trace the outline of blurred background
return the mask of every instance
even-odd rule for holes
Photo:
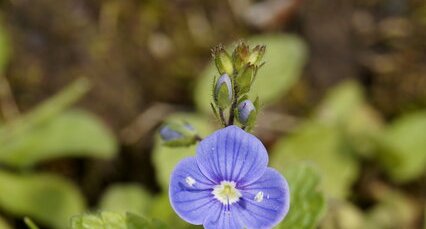
[[[266,145],[270,154],[270,164],[282,172],[294,190],[290,215],[276,228],[380,228],[399,229],[423,228],[425,219],[426,174],[426,2],[422,0],[338,0],[316,1],[288,0],[219,0],[213,1],[165,0],[0,0],[0,229],[26,228],[22,218],[27,215],[42,228],[66,228],[72,215],[98,210],[129,211],[160,220],[174,228],[193,228],[178,218],[168,204],[167,187],[169,172],[179,160],[194,153],[195,147],[171,149],[162,146],[155,131],[164,119],[187,119],[205,136],[219,127],[209,111],[210,88],[214,73],[209,50],[220,43],[230,47],[242,38],[252,45],[263,44],[267,45],[266,64],[259,72],[253,96],[259,95],[263,109],[254,132]],[[299,162],[310,168],[299,170],[290,168]]]

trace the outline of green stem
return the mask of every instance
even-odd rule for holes
[[[231,105],[229,117],[228,126],[233,125],[234,123],[234,111],[237,106],[238,96],[238,89],[236,84],[234,80],[234,96],[232,105]]]
[[[222,124],[225,128],[227,126],[224,115],[223,109],[221,108],[219,108],[219,116]]]

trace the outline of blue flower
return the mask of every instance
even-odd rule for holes
[[[286,180],[274,169],[267,167],[268,159],[267,151],[259,139],[235,126],[229,126],[214,133],[201,141],[198,147],[196,156],[185,159],[178,164],[172,173],[169,190],[169,195],[172,207],[180,217],[191,224],[202,225],[206,228],[233,229],[240,229],[244,228],[255,229],[271,228],[280,222],[288,212],[289,206],[289,190]]]

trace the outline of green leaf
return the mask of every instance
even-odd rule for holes
[[[406,115],[396,120],[386,129],[384,134],[380,141],[380,151],[379,158],[382,165],[391,178],[395,181],[400,182],[405,182],[410,181],[419,177],[425,173],[426,163],[426,111],[422,111]]]
[[[3,74],[6,64],[8,63],[10,50],[9,38],[3,22],[3,18],[0,18],[0,74]]]
[[[0,138],[2,145],[0,149],[0,161],[11,166],[22,167],[32,166],[40,161],[67,156],[83,156],[101,158],[110,158],[115,155],[117,148],[117,144],[115,139],[110,132],[97,118],[86,112],[80,111],[70,111],[57,115],[33,128],[27,130],[6,141],[7,137]]]
[[[144,218],[138,216],[134,214],[128,213],[127,214],[127,223],[128,229],[138,229],[142,228],[151,229],[164,229],[169,228],[166,224],[159,220],[155,219],[151,220],[151,221]]]
[[[346,122],[344,123],[343,128],[344,133],[346,139],[350,145],[355,151],[359,156],[367,158],[373,158],[377,153],[377,139],[381,137],[385,126],[382,118],[378,112],[370,105],[365,104],[354,109],[348,117]]]
[[[291,200],[290,203],[290,209],[288,214],[283,221],[275,228],[280,229],[311,229],[316,228],[325,210],[325,198],[322,192],[318,190],[320,182],[320,177],[316,170],[311,166],[300,162],[299,164],[284,168],[280,167],[280,171],[285,175],[289,184]]]
[[[39,228],[30,218],[26,217],[24,219],[24,223],[26,224],[29,229],[39,229]]]
[[[96,214],[86,214],[75,216],[71,219],[71,225],[70,229],[166,229],[167,227],[161,222],[157,220],[149,220],[145,218],[132,213],[119,213],[107,211],[103,211]]]
[[[0,188],[1,192],[0,199],[0,208],[7,212],[17,216],[28,216],[46,225],[56,228],[63,228],[67,225],[69,217],[85,210],[85,204],[82,196],[77,187],[68,181],[56,175],[46,174],[17,175],[0,170]]]
[[[286,34],[271,34],[252,37],[247,39],[248,43],[254,44],[262,44],[266,45],[266,52],[264,56],[265,65],[259,71],[251,90],[252,95],[257,95],[261,98],[261,103],[267,105],[277,100],[291,88],[299,77],[307,59],[307,49],[305,43],[297,36]],[[197,83],[194,96],[197,107],[202,111],[206,113],[210,110],[209,104],[212,100],[212,96],[209,89],[214,76],[217,74],[215,66],[212,62],[201,75],[200,79]],[[228,50],[232,50],[232,45],[229,45]]]
[[[370,228],[414,228],[413,225],[416,225],[421,213],[418,203],[408,196],[401,192],[395,190],[378,187],[374,190],[379,197],[379,201],[377,204],[367,211],[366,219],[371,225],[375,226]]]
[[[164,190],[168,190],[169,178],[171,173],[178,162],[187,157],[193,156],[195,155],[196,145],[194,145],[187,147],[178,147],[172,148],[163,146],[160,138],[157,133],[156,140],[154,145],[153,154],[153,162],[155,166],[156,173],[157,179]],[[213,129],[208,119],[204,117],[195,114],[185,113],[178,113],[180,114],[175,114],[169,117],[165,122],[177,122],[186,121],[192,125],[198,132],[202,137],[206,136],[211,133]]]
[[[335,128],[316,122],[307,122],[297,129],[291,135],[284,137],[276,144],[271,152],[271,166],[279,169],[303,161],[307,161],[316,165],[323,178],[323,188],[328,197],[343,198],[347,196],[353,183],[357,178],[359,169],[357,161],[353,158],[343,140],[339,131]]]
[[[365,103],[364,98],[363,92],[361,86],[357,82],[353,81],[348,81],[340,84],[328,92],[326,96],[321,103],[318,108],[316,114],[317,119],[327,123],[334,124],[340,124],[348,121],[348,117],[351,116],[352,112],[357,108]]]
[[[3,219],[0,215],[0,229],[11,229],[11,228],[8,223],[7,223],[5,219]]]
[[[6,142],[10,141],[17,136],[41,125],[52,118],[61,113],[68,108],[79,99],[88,91],[89,87],[89,82],[85,79],[81,79],[77,80],[68,86],[59,93],[36,107],[34,110],[20,118],[4,126],[0,130],[0,145],[2,145]]]
[[[322,219],[321,224],[319,228],[322,229],[374,229],[378,229],[382,227],[372,227],[365,219],[363,214],[361,210],[351,203],[347,201],[343,200],[338,200],[340,201],[335,201],[331,202],[326,216]]]
[[[138,184],[116,184],[109,187],[101,199],[100,204],[100,208],[103,210],[107,210],[122,213],[131,212],[146,215],[147,211],[148,211],[151,204],[151,197],[149,193]]]
[[[328,125],[333,126],[341,130],[348,143],[360,156],[371,158],[376,151],[376,141],[383,129],[383,121],[379,114],[373,107],[366,103],[364,96],[364,93],[360,85],[354,81],[347,81],[340,84],[329,91],[324,99],[319,106],[317,110],[314,118],[319,121]]]

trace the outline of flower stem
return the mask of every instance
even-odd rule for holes
[[[198,135],[195,135],[195,140],[199,142],[200,142],[204,139]]]
[[[228,124],[227,126],[233,125],[234,123],[234,110],[236,109],[238,98],[238,88],[235,82],[234,80],[234,91],[233,102],[232,104],[229,113],[230,111]]]
[[[224,112],[222,108],[219,108],[219,116],[222,124],[225,128],[227,126],[224,115]]]

